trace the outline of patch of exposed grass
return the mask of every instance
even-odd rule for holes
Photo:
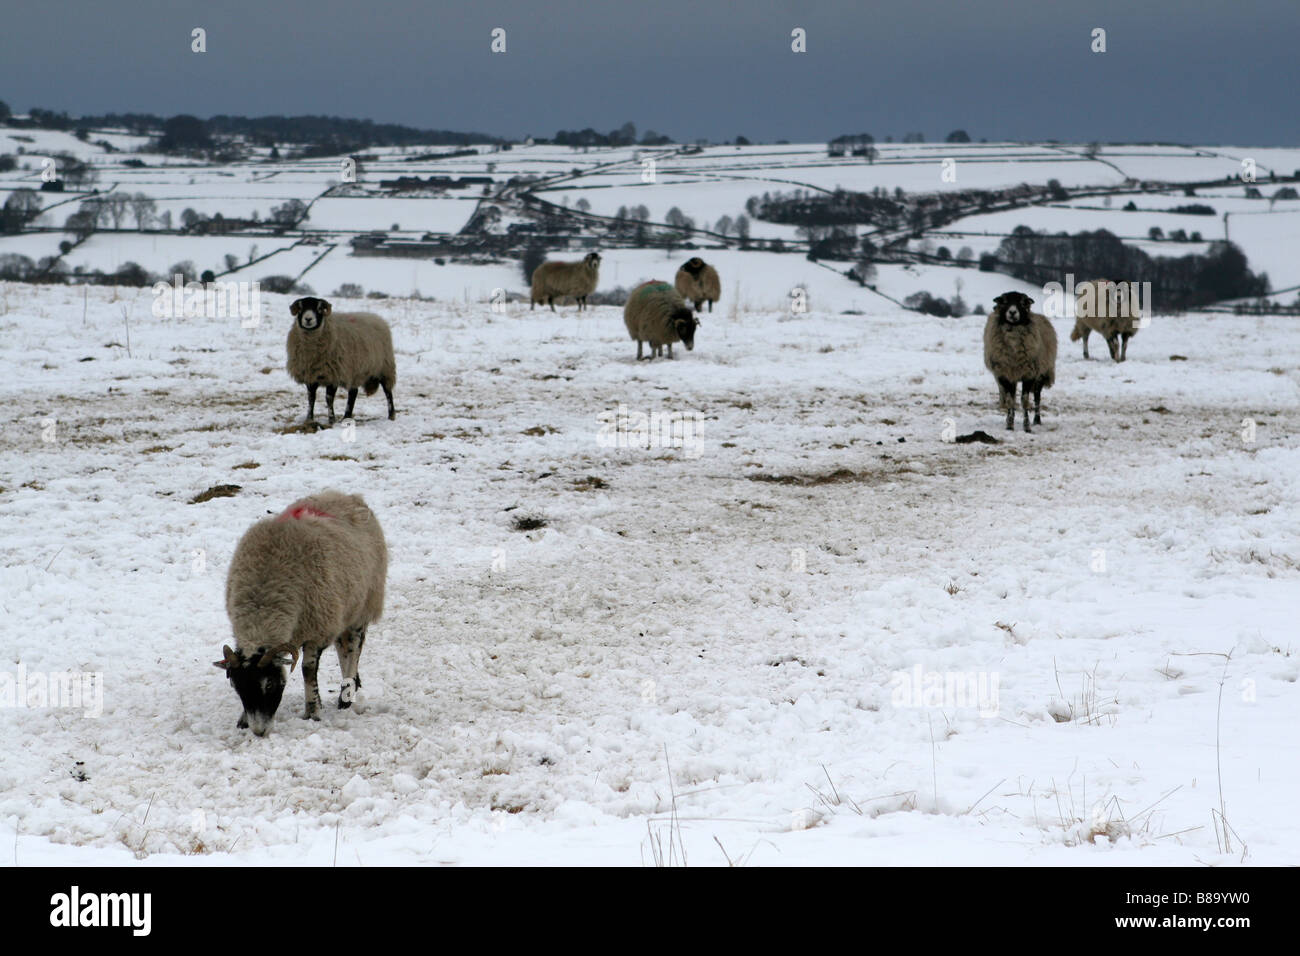
[[[190,504],[202,503],[215,498],[233,497],[241,490],[241,486],[230,484],[221,484],[213,486],[205,491],[198,494],[189,500]]]
[[[548,524],[548,520],[541,516],[531,515],[518,515],[513,518],[512,523],[512,528],[517,531],[525,532],[546,527]]]
[[[313,434],[328,426],[323,426],[318,422],[313,420],[294,424],[279,430],[279,434],[283,435],[294,434]]]

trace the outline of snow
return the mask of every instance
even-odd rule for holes
[[[657,847],[681,839],[692,865],[881,864],[1182,865],[1235,863],[1290,864],[1300,844],[1292,797],[1300,783],[1295,595],[1300,576],[1297,327],[1288,317],[1159,316],[1131,342],[1127,364],[1083,360],[1062,322],[1058,376],[1035,434],[1005,433],[981,354],[982,318],[939,320],[877,304],[869,315],[836,314],[862,288],[796,256],[783,273],[756,254],[734,253],[722,268],[724,299],[677,360],[636,363],[617,308],[491,311],[484,299],[364,301],[391,321],[398,354],[397,421],[387,422],[380,397],[359,398],[356,428],[284,434],[304,413],[304,396],[283,371],[288,297],[265,294],[260,325],[216,318],[154,319],[149,292],[90,288],[83,320],[82,288],[0,287],[0,394],[14,413],[0,436],[0,594],[7,624],[1,678],[18,673],[102,672],[102,710],[0,706],[0,844],[22,864],[653,864]],[[295,674],[269,737],[236,730],[237,700],[212,664],[231,637],[222,602],[226,563],[246,526],[318,487],[362,492],[383,523],[392,553],[387,607],[363,654],[361,705],[333,710],[340,675],[333,656],[322,659],[323,721],[302,721],[301,675]],[[620,404],[689,422],[693,447],[611,448],[600,429]],[[927,700],[927,678],[997,678],[996,717],[956,698]],[[778,312],[778,289],[805,268],[812,313]],[[617,256],[618,285],[672,264]],[[1230,854],[1215,842],[1220,792],[1235,835]],[[943,440],[978,428],[1002,443],[958,445]],[[228,482],[240,492],[189,505],[196,493]],[[466,268],[446,266],[446,285],[471,283]],[[544,517],[538,530],[512,530],[517,515]]]

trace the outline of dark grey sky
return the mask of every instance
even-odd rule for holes
[[[36,105],[81,114],[107,112],[274,114],[322,113],[510,136],[551,135],[559,128],[611,129],[627,121],[680,138],[816,141],[844,132],[871,132],[879,139],[916,130],[935,140],[961,127],[977,139],[1146,140],[1293,146],[1300,142],[1300,0],[946,0],[768,2],[571,0],[481,0],[452,5],[404,0],[226,0],[202,3],[189,0],[73,0],[9,5],[0,36],[0,96],[17,112]],[[208,53],[190,53],[190,29],[207,29]],[[1108,53],[1089,52],[1092,28],[1108,30]],[[791,53],[790,30],[807,29],[808,53]],[[507,30],[507,53],[489,52],[492,28]]]

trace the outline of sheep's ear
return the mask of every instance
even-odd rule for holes
[[[225,670],[238,664],[238,655],[227,645],[223,645],[223,661],[213,662],[215,667],[216,666]]]
[[[318,308],[319,314],[322,319],[328,316],[332,311],[332,305],[327,301],[323,300],[319,300],[319,304]]]
[[[293,317],[297,317],[302,309],[301,300],[295,300],[289,307],[290,312]]]

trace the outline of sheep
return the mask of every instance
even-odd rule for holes
[[[1006,411],[1006,429],[1014,431],[1016,382],[1021,382],[1024,432],[1030,433],[1029,406],[1029,392],[1034,394],[1034,424],[1040,424],[1041,391],[1054,385],[1057,347],[1057,335],[1051,324],[1045,317],[1030,310],[1033,300],[1023,293],[1007,292],[995,298],[995,310],[989,315],[984,332],[984,363],[996,378],[1000,393],[1000,408]]]
[[[625,325],[632,339],[638,343],[637,360],[642,360],[642,342],[648,342],[651,349],[650,359],[662,355],[665,344],[672,359],[672,342],[681,341],[688,350],[692,350],[695,330],[700,323],[685,301],[672,286],[662,281],[652,280],[636,286],[630,294],[624,310]]]
[[[292,503],[281,515],[256,522],[239,540],[227,576],[226,606],[237,647],[223,646],[223,660],[213,663],[224,670],[244,706],[236,727],[264,737],[280,703],[286,682],[285,664],[292,670],[302,650],[307,719],[319,720],[320,697],[317,682],[319,654],[334,644],[343,676],[338,708],[349,709],[361,684],[357,666],[368,626],[382,614],[387,567],[387,546],[378,521],[360,496],[327,490]]]
[[[694,307],[697,312],[702,311],[702,303],[707,300],[710,314],[713,305],[720,297],[720,280],[716,269],[698,257],[693,257],[680,267],[675,276],[675,287],[677,292],[685,298],[694,300]]]
[[[1097,331],[1106,342],[1112,358],[1116,363],[1126,361],[1127,341],[1137,333],[1141,317],[1140,307],[1130,283],[1116,283],[1106,279],[1096,279],[1080,283],[1076,288],[1076,323],[1070,335],[1071,342],[1082,339],[1084,359],[1089,359],[1088,339],[1091,332]]]
[[[547,261],[540,264],[534,270],[531,281],[531,311],[538,301],[545,302],[555,311],[554,299],[558,297],[570,296],[576,299],[579,311],[585,309],[588,295],[596,289],[599,276],[600,254],[593,252],[585,256],[583,260],[577,262],[559,261]]]
[[[382,386],[387,402],[389,420],[396,418],[392,391],[396,380],[395,360],[390,327],[381,317],[370,313],[332,313],[332,304],[322,299],[305,296],[293,302],[289,309],[296,321],[287,338],[287,369],[293,379],[307,387],[308,403],[307,421],[313,421],[317,389],[324,384],[330,424],[335,423],[334,400],[336,389],[347,388],[347,404],[343,418],[352,418],[358,390],[363,387],[369,396]]]

